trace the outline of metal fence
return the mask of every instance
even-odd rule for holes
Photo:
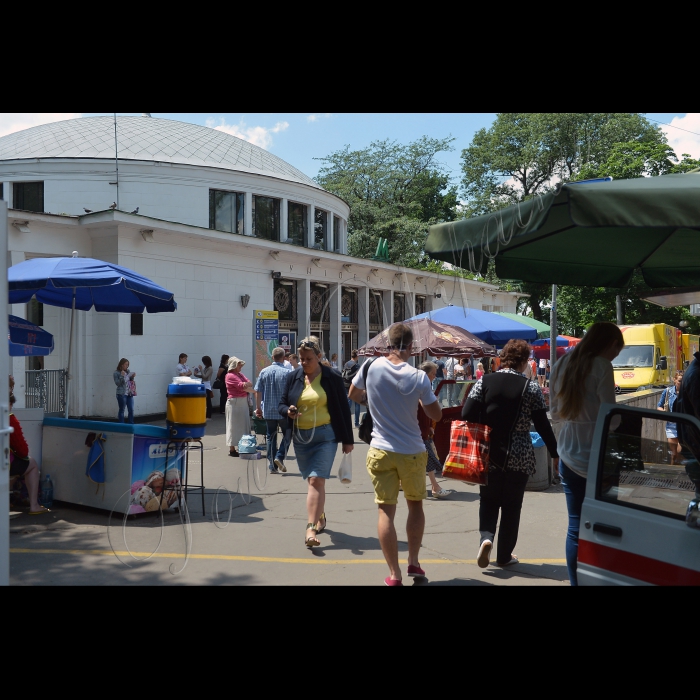
[[[66,404],[65,370],[60,369],[56,370],[25,370],[25,404],[27,408],[43,408],[46,413],[64,413]]]

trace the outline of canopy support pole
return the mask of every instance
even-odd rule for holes
[[[69,350],[67,366],[65,376],[65,418],[69,418],[69,383],[71,378],[70,373],[73,337],[73,331],[75,311],[76,295],[76,287],[73,288],[73,293],[69,339]]]
[[[552,299],[550,315],[550,372],[554,365],[557,359],[557,355],[556,351],[557,347],[557,338],[558,334],[557,329],[557,313],[556,309],[557,285],[553,283],[552,288]]]

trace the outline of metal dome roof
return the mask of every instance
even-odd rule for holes
[[[166,119],[129,116],[117,117],[118,152],[119,160],[155,161],[213,167],[270,176],[322,189],[317,183],[300,171],[278,157],[244,140],[208,127]],[[115,159],[114,120],[112,116],[79,118],[51,123],[30,128],[0,138],[0,161],[41,158]]]

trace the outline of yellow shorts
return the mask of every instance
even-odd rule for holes
[[[414,454],[402,454],[378,449],[370,447],[367,456],[367,468],[372,480],[375,492],[375,502],[378,504],[397,505],[400,481],[406,500],[419,501],[426,498],[426,479],[427,451]]]

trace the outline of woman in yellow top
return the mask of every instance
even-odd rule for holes
[[[324,510],[325,504],[325,480],[329,478],[337,450],[337,443],[342,443],[343,454],[353,451],[354,443],[350,411],[342,377],[338,372],[320,362],[322,355],[318,338],[310,336],[301,341],[298,350],[301,367],[288,373],[285,387],[278,409],[281,414],[293,422],[293,438],[298,466],[303,478],[308,481],[307,506],[308,520],[305,541],[307,547],[319,546],[318,534],[324,530],[327,524]]]

